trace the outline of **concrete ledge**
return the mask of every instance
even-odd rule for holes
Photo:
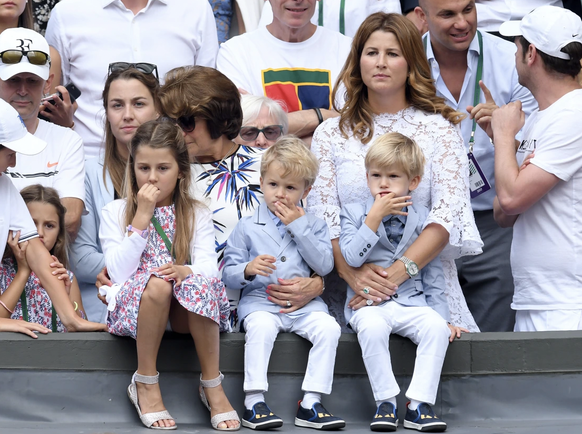
[[[564,332],[512,333],[491,333],[467,334],[450,345],[443,370],[443,376],[487,375],[495,374],[570,373],[582,372],[582,364],[579,358],[582,353],[582,331]],[[23,335],[11,333],[0,333],[0,369],[29,369],[83,371],[133,371],[136,365],[135,341],[128,338],[121,338],[105,333],[50,334],[33,340]],[[189,336],[169,333],[164,337],[158,360],[158,370],[168,372],[199,372],[199,365],[192,340]],[[310,343],[292,334],[281,334],[278,338],[270,361],[269,372],[277,374],[304,374]],[[366,375],[357,338],[354,334],[343,334],[338,348],[335,375]],[[222,372],[243,373],[244,334],[233,333],[221,335],[221,368]],[[392,335],[390,343],[394,375],[411,375],[414,362],[416,348],[409,340]]]

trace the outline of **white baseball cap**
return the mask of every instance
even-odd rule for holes
[[[0,35],[0,54],[3,56],[0,59],[0,79],[7,80],[17,74],[26,72],[34,74],[44,80],[48,79],[50,72],[50,52],[48,43],[42,35],[32,30],[24,28],[11,28],[3,31]],[[7,54],[12,54],[17,56],[21,54],[21,59],[15,63],[9,62]],[[31,57],[34,63],[31,63]]]
[[[8,103],[0,98],[0,145],[22,154],[27,155],[34,155],[43,151],[46,146],[46,142],[29,133],[19,113]]]
[[[582,43],[582,21],[579,16],[567,9],[560,7],[546,5],[537,8],[528,14],[520,21],[509,21],[500,25],[499,32],[505,36],[522,36],[540,51],[550,56],[566,60],[570,59],[569,55],[561,51],[567,44],[574,42]]]

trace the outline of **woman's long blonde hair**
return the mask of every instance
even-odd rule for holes
[[[412,22],[400,14],[389,14],[380,12],[371,15],[361,24],[352,42],[351,50],[337,80],[333,93],[334,108],[341,113],[339,125],[342,136],[346,138],[351,134],[366,145],[372,138],[374,133],[373,118],[374,114],[368,99],[368,90],[362,79],[360,67],[360,61],[365,44],[375,31],[380,31],[392,33],[398,42],[409,69],[409,77],[406,84],[406,100],[412,106],[423,111],[440,114],[446,119],[454,124],[460,123],[464,115],[445,104],[445,100],[437,96],[434,84],[419,32]],[[335,103],[337,92],[341,84],[345,85],[345,106],[339,110]]]
[[[195,209],[200,204],[190,194],[189,190],[191,181],[191,175],[188,151],[182,132],[179,127],[169,120],[154,120],[142,124],[137,130],[135,135],[131,141],[130,155],[126,171],[124,186],[127,198],[127,203],[125,213],[125,224],[130,225],[137,211],[137,198],[138,188],[135,173],[135,156],[140,147],[147,146],[156,149],[170,149],[178,165],[180,175],[175,187],[172,200],[175,207],[175,221],[176,229],[172,245],[172,255],[180,266],[188,261],[190,250],[190,244],[194,236]]]

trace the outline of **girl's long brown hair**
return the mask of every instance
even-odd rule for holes
[[[396,37],[409,69],[409,76],[406,86],[406,99],[409,104],[422,111],[440,114],[446,119],[454,124],[460,123],[464,115],[445,104],[445,100],[436,95],[436,90],[419,32],[412,22],[400,14],[389,14],[380,12],[371,15],[361,24],[352,42],[351,50],[334,87],[332,98],[336,110],[340,112],[340,120],[339,125],[342,136],[347,138],[350,133],[364,144],[368,143],[372,138],[374,133],[373,118],[374,114],[368,100],[368,90],[362,79],[360,67],[360,61],[365,44],[375,30],[392,33]],[[341,84],[345,85],[345,105],[341,110],[335,104],[337,92]]]
[[[170,120],[155,120],[141,124],[131,142],[130,155],[126,171],[124,184],[127,200],[125,215],[125,225],[131,224],[137,209],[137,198],[138,188],[135,173],[135,157],[140,147],[146,146],[156,149],[170,149],[178,165],[180,176],[175,186],[172,200],[175,207],[175,215],[176,229],[172,245],[172,256],[176,258],[176,264],[186,264],[190,251],[190,244],[194,236],[195,208],[201,204],[190,195],[191,174],[188,151],[181,129]]]
[[[65,217],[66,209],[62,204],[58,192],[54,189],[49,187],[45,187],[39,184],[36,184],[23,188],[20,193],[26,204],[33,202],[39,202],[51,205],[55,208],[58,216],[59,230],[56,242],[52,249],[50,250],[50,254],[56,256],[66,269],[68,269],[67,240],[67,235],[65,225]]]
[[[107,189],[106,174],[109,172],[115,192],[120,196],[124,196],[122,187],[126,169],[127,161],[120,156],[117,147],[116,138],[114,137],[110,123],[106,115],[105,119],[105,152],[103,168],[103,182]],[[133,79],[137,80],[143,84],[149,91],[153,99],[156,110],[159,112],[159,100],[158,96],[159,88],[159,82],[153,74],[146,74],[134,68],[130,68],[123,70],[113,71],[106,80],[102,96],[103,104],[106,114],[108,110],[109,91],[112,83],[117,80],[123,80],[127,81]]]

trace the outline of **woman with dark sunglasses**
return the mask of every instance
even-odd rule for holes
[[[195,196],[206,203],[212,211],[215,224],[216,250],[218,254],[219,270],[222,270],[226,241],[241,217],[252,215],[264,198],[260,188],[260,167],[262,151],[256,148],[237,144],[233,142],[239,133],[243,119],[238,89],[225,75],[212,68],[196,66],[176,68],[165,75],[165,82],[160,91],[161,111],[168,116],[175,119],[184,132],[191,158]],[[280,280],[281,285],[271,285],[269,292],[271,301],[281,306],[281,312],[294,312],[322,293],[323,282],[321,277],[316,276],[312,278],[300,278]],[[221,390],[206,388],[213,415],[230,410],[230,405]],[[226,288],[232,310],[231,317],[232,328],[237,329],[236,307],[241,292]],[[218,377],[218,359],[215,373]]]
[[[103,92],[103,106],[105,110],[105,129],[104,152],[101,157],[87,160],[86,165],[85,185],[86,189],[85,207],[88,213],[82,217],[82,223],[77,238],[70,248],[70,260],[78,280],[87,314],[93,321],[106,322],[106,306],[97,298],[95,284],[98,274],[100,282],[107,285],[111,284],[105,272],[101,272],[105,265],[102,249],[98,236],[101,218],[101,209],[108,203],[123,196],[122,185],[129,153],[129,143],[140,125],[159,116],[159,105],[158,96],[159,84],[156,76],[151,73],[155,67],[148,74],[134,67],[113,69],[107,78]]]
[[[281,136],[288,133],[288,119],[286,113],[278,102],[264,96],[260,96],[245,94],[241,96],[241,104],[243,112],[243,125],[239,134],[235,140],[236,143],[247,146],[252,146],[266,149],[273,145]]]

